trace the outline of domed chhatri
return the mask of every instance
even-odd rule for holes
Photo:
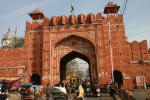
[[[13,37],[10,31],[10,26],[8,29],[8,32],[5,34],[3,39],[13,39]]]
[[[117,13],[120,7],[121,6],[119,6],[115,3],[111,1],[112,2],[107,3],[107,4],[104,9],[104,14]]]
[[[14,38],[11,33],[10,31],[10,27],[9,26],[8,31],[4,36],[2,40],[2,47],[13,47],[14,46],[13,42],[14,44]]]
[[[40,20],[44,18],[44,16],[43,12],[39,9],[38,8],[36,9],[30,13],[29,14],[30,17],[34,20]]]

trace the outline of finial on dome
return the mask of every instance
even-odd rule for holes
[[[10,25],[8,28],[8,32],[10,32]]]

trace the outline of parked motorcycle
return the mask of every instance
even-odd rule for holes
[[[86,92],[85,96],[91,96],[91,88],[89,87],[88,86],[85,90],[85,94]]]
[[[94,90],[96,94],[94,95],[98,97],[100,96],[100,86],[98,82],[96,80],[95,85],[94,89],[96,90]]]
[[[96,91],[97,97],[101,96],[100,95],[100,88],[97,88]]]
[[[87,82],[85,89],[85,96],[91,96],[92,91],[91,93],[91,87],[90,82]]]

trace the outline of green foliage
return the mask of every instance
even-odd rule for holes
[[[22,48],[24,45],[24,37],[20,37],[22,38],[16,38],[16,46],[14,47],[18,48]]]

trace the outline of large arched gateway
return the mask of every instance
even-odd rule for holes
[[[82,37],[81,37],[74,35],[70,35],[72,36],[69,36],[63,39],[55,44],[55,51],[57,52],[55,52],[58,57],[58,59],[57,57],[58,62],[56,66],[57,66],[57,69],[55,73],[59,74],[58,75],[55,80],[55,82],[61,81],[63,79],[64,81],[65,77],[65,72],[66,72],[65,70],[67,62],[75,58],[77,58],[77,57],[82,59],[88,62],[90,66],[90,71],[91,81],[94,82],[96,80],[98,80],[97,73],[97,64],[96,59],[95,48],[93,44],[88,40]]]

